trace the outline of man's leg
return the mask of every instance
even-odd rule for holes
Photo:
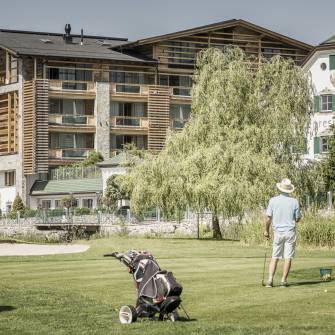
[[[285,259],[283,270],[283,274],[281,282],[286,283],[287,281],[287,280],[291,266],[291,260],[292,262],[291,258],[287,258],[289,259]]]
[[[269,265],[269,277],[268,281],[272,283],[273,281],[273,280],[276,270],[278,262],[278,258],[272,258]]]

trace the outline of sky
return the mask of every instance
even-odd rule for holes
[[[318,44],[335,34],[335,0],[312,1],[308,0],[198,0],[77,0],[0,0],[0,28],[7,29],[43,31],[63,33],[65,23],[71,23],[73,33],[80,33],[80,29],[84,28],[84,34],[120,37],[126,37],[130,40],[135,40],[199,26],[235,18],[240,18],[274,31],[313,45]]]

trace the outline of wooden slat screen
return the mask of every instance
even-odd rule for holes
[[[24,173],[25,175],[48,172],[48,113],[49,109],[48,94],[48,87],[49,85],[48,80],[40,79],[30,81],[26,81],[24,85],[24,156],[23,160],[24,164]]]
[[[154,85],[149,87],[148,106],[149,132],[148,133],[148,149],[155,152],[161,150],[163,147],[165,142],[167,131],[170,125],[170,87]]]
[[[18,95],[17,91],[15,91],[0,95],[0,155],[12,154],[17,153],[18,133],[18,125],[17,121],[18,107]]]

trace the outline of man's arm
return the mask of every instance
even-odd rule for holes
[[[264,237],[264,238],[268,240],[270,235],[269,234],[269,229],[272,221],[272,217],[268,216],[267,217],[267,218],[265,222]]]

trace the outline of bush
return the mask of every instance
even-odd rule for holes
[[[82,208],[75,208],[74,210],[74,214],[77,215],[87,215],[91,214],[91,209],[89,208],[84,207]]]
[[[36,216],[38,212],[38,210],[30,209],[31,208],[26,208],[22,214],[21,212],[21,216],[25,218],[31,218]]]
[[[75,206],[77,202],[75,198],[73,197],[75,196],[69,195],[64,197],[61,200],[61,206],[66,207],[64,208],[69,208]]]
[[[335,247],[335,217],[323,217],[319,215],[311,213],[308,213],[298,225],[298,239],[299,243],[307,246],[322,247]]]

